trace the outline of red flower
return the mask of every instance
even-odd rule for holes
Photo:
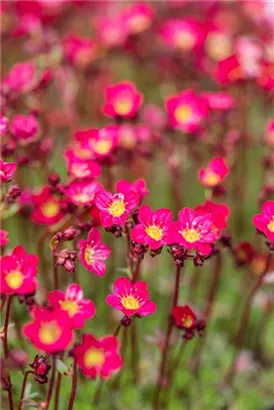
[[[220,236],[221,232],[227,225],[227,220],[229,216],[230,212],[230,211],[229,207],[223,204],[217,204],[211,201],[206,201],[205,203],[196,207],[195,209],[198,213],[205,214],[210,214],[213,224],[212,228],[216,233],[218,237]]]
[[[270,242],[274,242],[274,201],[269,201],[264,202],[262,209],[262,213],[258,214],[253,217],[253,223],[258,231],[265,233],[264,234]]]
[[[183,305],[185,306],[175,306],[172,311],[172,315],[175,323],[177,327],[189,330],[195,328],[197,323],[197,318],[195,314],[192,310],[188,305]]]
[[[58,222],[63,218],[64,214],[61,207],[62,203],[59,198],[55,195],[53,195],[51,191],[49,186],[45,186],[39,193],[32,196],[32,200],[34,205],[34,209],[31,215],[32,220],[37,223],[40,224],[52,225]]]
[[[33,142],[37,137],[37,136],[39,129],[39,124],[35,116],[33,115],[19,115],[19,114],[14,116],[10,125],[10,129],[12,134],[16,140],[23,144],[28,144],[29,142]]]
[[[76,132],[75,137],[77,141],[79,141],[81,148],[87,153],[91,154],[92,158],[102,159],[111,155],[113,151],[116,147],[118,143],[118,131],[119,127],[116,125],[108,125],[100,129],[94,128],[95,129],[81,130]]]
[[[147,4],[141,3],[137,3],[130,6],[124,10],[123,9],[121,17],[126,22],[127,29],[130,34],[136,34],[142,32],[146,30],[151,26],[154,14],[152,8]]]
[[[222,183],[225,179],[229,173],[229,169],[224,158],[220,157],[216,157],[208,164],[207,168],[204,168],[200,169],[199,173],[199,177],[200,183],[204,186],[208,188],[212,188]]]
[[[128,191],[132,191],[136,193],[140,198],[141,199],[147,195],[148,195],[149,191],[146,186],[146,181],[142,178],[141,178],[136,180],[136,181],[132,183],[128,181],[124,180],[119,180],[116,184],[116,191],[118,192],[125,193]]]
[[[121,277],[116,280],[114,284],[114,293],[107,296],[106,299],[106,303],[118,310],[122,311],[125,316],[131,316],[137,314],[140,316],[146,316],[155,312],[156,310],[156,304],[149,300],[149,296],[147,288],[147,283],[143,281],[139,281],[133,284],[127,278]]]
[[[96,310],[95,304],[91,300],[83,299],[83,292],[81,288],[78,284],[72,284],[67,287],[66,292],[59,290],[52,291],[48,295],[48,301],[55,311],[60,310],[67,314],[67,321],[71,328],[80,328],[84,327],[85,321],[92,318],[95,314]]]
[[[80,178],[78,179],[87,178],[96,178],[100,176],[101,174],[101,166],[95,161],[78,157],[73,151],[69,149],[69,150],[66,151],[65,155],[65,159],[67,163],[67,166],[69,174],[75,178]]]
[[[114,336],[107,336],[97,340],[92,334],[84,334],[82,337],[82,342],[73,348],[73,355],[83,374],[92,379],[96,378],[98,375],[105,379],[109,378],[112,372],[119,370],[122,366],[122,359],[117,351],[118,349],[118,339]]]
[[[91,179],[80,180],[74,181],[67,185],[62,191],[67,195],[69,201],[76,205],[85,206],[89,206],[93,204],[96,193],[102,189],[102,185],[99,183]]]
[[[38,272],[37,265],[39,261],[37,256],[32,254],[27,254],[25,250],[22,246],[17,246],[11,254],[3,256],[0,260],[1,270],[1,294],[14,294],[25,295],[32,294],[35,292],[37,285],[36,276]]]
[[[49,354],[58,353],[67,349],[72,342],[74,337],[73,332],[69,324],[69,319],[67,313],[60,310],[48,310],[38,306],[36,306],[32,311],[33,321],[25,325],[22,332],[37,349]]]
[[[71,35],[66,37],[63,41],[63,47],[65,56],[70,63],[74,65],[78,68],[84,68],[92,61],[96,58],[97,52],[97,48],[94,42],[90,38],[86,37],[82,37],[74,35]]]
[[[3,182],[10,182],[12,179],[13,175],[15,172],[17,168],[17,164],[14,162],[3,162],[1,158],[0,160],[0,181]]]
[[[0,247],[4,246],[9,242],[8,235],[9,233],[8,232],[4,230],[0,230]]]
[[[111,251],[109,247],[101,242],[101,233],[96,228],[92,228],[88,235],[87,240],[81,240],[78,242],[79,254],[79,258],[84,267],[89,271],[93,272],[98,276],[103,276],[106,272],[106,266],[104,262],[109,256]]]
[[[37,81],[37,71],[36,66],[33,62],[27,61],[23,63],[18,63],[13,66],[8,75],[5,79],[4,83],[7,84],[10,89],[15,92],[26,92],[32,89],[36,85]]]
[[[201,45],[204,40],[204,34],[201,28],[201,24],[198,22],[191,19],[174,19],[166,21],[162,28],[162,37],[165,43],[170,46],[178,49],[184,51],[190,51],[196,48]]]
[[[110,117],[119,117],[130,118],[134,117],[137,113],[140,107],[143,100],[142,94],[137,91],[132,83],[128,82],[121,82],[117,84],[106,88],[105,97],[106,101],[103,107],[103,113]]]
[[[215,74],[215,76],[216,80],[222,84],[229,84],[237,82],[243,80],[244,76],[242,68],[240,64],[239,60],[236,55],[232,55],[232,56],[218,62],[217,64],[217,68]]]
[[[178,217],[178,221],[173,223],[170,230],[169,243],[172,244],[178,244],[190,250],[195,249],[200,253],[204,255],[210,254],[211,250],[211,244],[215,243],[217,239],[216,233],[214,229],[212,219],[210,214],[201,214],[190,208],[183,208],[179,213]]]
[[[95,195],[94,202],[96,206],[101,212],[100,213],[103,227],[108,227],[114,225],[118,225],[122,226],[130,215],[131,211],[135,209],[139,202],[139,196],[132,191],[125,192],[123,193],[119,192],[115,194],[102,190]]]
[[[169,230],[172,223],[172,212],[168,209],[160,209],[154,212],[153,212],[149,206],[142,206],[138,212],[138,218],[139,224],[132,229],[131,234],[132,239],[138,243],[146,244],[152,249],[157,249],[168,243],[169,234]]]

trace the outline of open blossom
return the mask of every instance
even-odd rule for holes
[[[197,250],[200,254],[205,255],[209,255],[211,252],[211,245],[216,242],[217,238],[216,229],[214,229],[213,222],[210,214],[201,214],[190,208],[183,208],[179,213],[178,220],[171,225],[169,241],[170,244],[178,244],[184,247],[189,250]]]
[[[136,193],[140,198],[141,199],[148,195],[149,191],[146,186],[146,181],[142,178],[136,180],[136,181],[132,183],[128,181],[124,180],[119,180],[116,184],[116,191],[118,192],[125,193],[128,191],[132,191]]]
[[[123,19],[127,27],[128,32],[131,34],[137,34],[146,30],[151,26],[154,14],[152,8],[148,4],[142,3],[136,3],[123,10],[120,17]]]
[[[98,276],[103,276],[106,272],[106,266],[104,261],[109,257],[111,251],[109,247],[101,242],[101,234],[98,229],[92,227],[88,235],[87,240],[81,240],[78,242],[79,254],[79,258],[84,267],[89,271],[93,272]]]
[[[87,159],[83,159],[77,156],[71,149],[67,150],[64,156],[65,156],[67,167],[69,174],[75,178],[96,178],[100,176],[101,172],[101,167],[99,163],[98,162]]]
[[[23,144],[25,144],[33,141],[36,139],[39,128],[39,124],[35,116],[31,115],[22,115],[18,114],[13,117],[13,118],[10,125],[10,130],[12,134],[15,139]]]
[[[122,46],[125,42],[128,36],[128,28],[124,21],[123,17],[118,15],[114,17],[102,17],[96,20],[96,24],[98,36],[103,46],[111,48],[112,47],[117,47]]]
[[[139,92],[138,92],[133,84],[129,82],[121,82],[115,85],[107,87],[105,93],[105,97],[106,101],[103,107],[103,113],[110,117],[117,117],[130,118],[135,117],[140,107],[143,100],[143,95]]]
[[[86,319],[91,319],[95,315],[96,309],[95,304],[91,300],[83,298],[83,292],[81,288],[78,284],[72,284],[68,286],[65,292],[60,290],[55,290],[49,293],[47,298],[50,305],[56,311],[59,309],[67,314],[68,320],[69,325],[73,328],[80,328],[84,327]]]
[[[102,185],[99,183],[91,179],[85,179],[81,180],[77,180],[73,181],[63,188],[63,192],[67,197],[68,201],[76,205],[84,206],[88,206],[92,205],[94,201],[95,195],[98,192],[102,189]]]
[[[206,117],[208,113],[208,105],[207,101],[203,98],[196,95],[194,91],[190,90],[186,90],[174,96],[168,98],[166,102],[166,109],[168,114],[170,126],[174,128],[178,128],[185,132],[194,132],[199,130],[201,123]]]
[[[114,293],[107,296],[106,299],[106,303],[112,307],[121,311],[125,316],[131,316],[136,314],[140,316],[146,316],[155,312],[156,310],[156,304],[150,300],[147,288],[147,283],[143,281],[139,281],[132,283],[128,278],[122,277],[116,280],[114,284]]]
[[[97,54],[97,47],[94,42],[89,38],[75,35],[71,35],[64,38],[63,43],[64,54],[67,59],[70,63],[74,65],[78,68],[83,68],[85,67],[96,58]]]
[[[37,256],[33,254],[27,254],[25,250],[22,246],[16,246],[11,254],[3,256],[0,260],[1,270],[1,294],[14,294],[25,295],[32,294],[36,291],[37,283],[36,276],[38,272],[37,267],[38,261],[39,261]]]
[[[36,66],[32,61],[27,61],[22,63],[16,63],[12,68],[9,73],[4,82],[8,85],[9,89],[15,92],[25,92],[31,90],[36,85],[37,81],[37,71]]]
[[[94,202],[96,206],[100,211],[101,219],[103,227],[109,227],[113,225],[124,225],[131,212],[138,206],[139,200],[139,196],[135,192],[131,191],[126,192],[122,193],[120,192],[113,194],[107,191],[101,190],[95,196]]]
[[[9,233],[7,231],[0,229],[0,247],[4,246],[9,242],[8,235]]]
[[[227,222],[230,212],[230,210],[228,206],[224,204],[218,204],[211,201],[206,201],[205,203],[196,207],[195,209],[198,213],[209,214],[211,215],[212,223],[213,221],[213,225],[212,227],[215,231],[218,237],[220,236],[222,230],[227,227]]]
[[[105,379],[109,378],[113,372],[119,370],[122,366],[122,359],[118,352],[118,339],[114,336],[108,336],[98,339],[91,334],[83,334],[81,343],[75,346],[72,353],[83,374],[89,378],[93,379],[99,376]]]
[[[197,322],[197,318],[195,313],[193,311],[188,305],[183,305],[185,306],[177,306],[173,307],[172,312],[173,319],[177,327],[185,329],[191,329],[195,328]]]
[[[217,63],[217,67],[215,73],[215,79],[222,84],[226,85],[240,81],[244,80],[244,76],[242,68],[240,64],[239,60],[236,55],[233,55],[220,61]]]
[[[225,179],[229,173],[229,169],[226,162],[224,158],[220,157],[216,157],[210,162],[206,168],[201,168],[199,172],[199,177],[200,183],[204,186],[208,188],[212,188],[222,183]]]
[[[80,130],[76,132],[75,137],[83,150],[88,150],[92,155],[93,158],[102,159],[111,155],[118,143],[118,125],[108,125],[100,129],[95,128],[86,130]]]
[[[32,220],[37,223],[40,224],[52,225],[58,222],[63,218],[64,214],[62,207],[62,202],[56,195],[52,194],[51,190],[49,186],[45,186],[40,192],[32,195],[32,200],[34,207],[31,216]]]
[[[142,206],[138,211],[138,218],[139,224],[134,227],[131,232],[131,238],[138,243],[146,244],[152,249],[157,249],[168,243],[169,235],[169,230],[172,223],[172,212],[168,209],[163,208],[153,212],[149,206]]]
[[[5,182],[10,182],[12,179],[13,175],[15,172],[17,168],[17,164],[14,162],[3,162],[1,158],[0,161],[0,180],[2,183]]]
[[[33,321],[25,325],[22,332],[35,348],[46,353],[50,354],[63,352],[65,350],[70,346],[74,338],[73,331],[69,325],[69,319],[66,313],[61,310],[49,310],[39,306],[35,306],[31,313]]]
[[[260,214],[255,215],[253,218],[253,224],[255,225],[256,229],[263,233],[267,238],[270,242],[274,242],[274,201],[269,200],[264,203]]]
[[[162,40],[168,45],[179,50],[186,51],[190,51],[196,48],[201,45],[204,39],[204,34],[199,23],[191,19],[172,19],[166,21],[161,30]]]

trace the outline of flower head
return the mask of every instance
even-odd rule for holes
[[[119,16],[113,17],[103,17],[97,20],[96,24],[97,28],[98,36],[102,44],[106,47],[117,47],[122,46],[125,42],[128,36],[128,26],[125,24],[124,19]]]
[[[67,168],[70,175],[75,178],[79,179],[86,178],[96,178],[100,176],[101,172],[101,167],[98,162],[88,159],[84,159],[77,156],[74,152],[75,151],[68,149],[70,150],[67,150],[64,156],[67,164]]]
[[[2,183],[5,182],[10,182],[12,179],[13,175],[15,172],[17,168],[17,164],[14,162],[3,162],[1,158],[0,161],[0,180]]]
[[[39,224],[43,224],[52,225],[58,222],[63,218],[64,214],[62,210],[62,202],[56,195],[52,194],[51,190],[49,186],[45,186],[39,193],[32,195],[32,200],[34,205],[34,209],[31,215],[33,221]]]
[[[256,229],[263,233],[267,238],[270,242],[274,242],[274,201],[268,201],[264,202],[261,213],[254,216],[253,219],[253,224],[255,225]]]
[[[163,26],[161,32],[162,37],[165,43],[173,48],[184,51],[190,51],[196,48],[201,45],[204,39],[204,34],[201,29],[201,25],[196,21],[189,19],[173,19],[171,20],[167,20]]]
[[[68,286],[65,292],[60,290],[54,290],[48,294],[48,301],[51,307],[56,311],[60,309],[61,311],[66,313],[68,318],[69,325],[73,328],[80,328],[84,327],[85,321],[92,318],[95,314],[96,310],[94,303],[90,300],[83,298],[83,292],[81,288],[78,284],[72,284]]]
[[[143,100],[142,94],[136,90],[134,85],[129,82],[121,82],[115,85],[109,86],[106,90],[105,95],[106,101],[103,107],[103,113],[110,117],[117,117],[130,118],[134,117],[137,113],[140,107]]]
[[[212,228],[215,230],[218,237],[220,236],[221,232],[227,225],[227,220],[229,216],[230,212],[230,211],[229,207],[223,204],[217,204],[211,201],[206,201],[205,203],[196,207],[195,209],[198,213],[205,214],[210,214],[213,224]]]
[[[16,114],[13,118],[10,125],[10,129],[13,136],[16,140],[23,144],[28,144],[29,142],[33,142],[36,139],[39,128],[39,124],[35,116],[33,115],[22,115]]]
[[[27,254],[25,250],[22,246],[18,246],[14,248],[12,253],[4,256],[0,258],[1,272],[1,294],[13,294],[24,295],[33,294],[36,290],[37,285],[36,276],[38,272],[37,265],[39,260],[37,256],[33,254]]]
[[[39,306],[35,306],[32,312],[33,321],[25,325],[23,329],[23,333],[32,344],[39,350],[49,354],[58,353],[67,349],[72,342],[74,337],[73,332],[69,324],[69,319],[67,313],[60,310],[48,310]]]
[[[132,191],[136,193],[140,198],[141,199],[147,195],[148,195],[149,191],[146,186],[146,181],[142,178],[136,180],[136,181],[132,183],[126,180],[119,180],[116,184],[116,191],[118,192],[125,193],[128,191]]]
[[[149,206],[142,206],[138,211],[138,218],[139,224],[134,227],[131,232],[131,238],[138,243],[150,245],[148,246],[152,249],[157,249],[168,243],[169,234],[169,230],[172,223],[172,212],[168,209],[163,208],[153,212]]]
[[[9,89],[15,92],[25,92],[30,90],[36,85],[37,81],[37,71],[36,66],[32,61],[28,61],[21,63],[17,63],[13,66],[8,75],[5,79],[5,83],[8,85]]]
[[[69,62],[78,68],[84,68],[91,62],[96,58],[97,52],[97,48],[94,42],[90,38],[86,37],[82,37],[74,35],[66,36],[63,42],[63,47],[65,56]]]
[[[0,229],[0,247],[5,246],[9,241],[8,237],[9,233],[7,231]]]
[[[63,189],[63,193],[67,196],[69,201],[73,204],[83,206],[90,206],[94,203],[95,194],[101,190],[102,188],[101,184],[91,179],[85,179],[81,180],[75,180],[70,183]]]
[[[128,32],[131,34],[137,34],[146,30],[151,26],[154,14],[152,8],[148,4],[142,3],[135,3],[134,5],[130,6],[124,10],[122,12],[121,18],[124,20],[127,27]]]
[[[114,336],[106,336],[100,339],[95,338],[92,334],[83,334],[81,343],[73,348],[73,355],[83,374],[84,375],[92,379],[96,378],[98,375],[103,378],[106,379],[110,377],[111,373],[118,370],[122,367],[122,359],[118,352],[118,339]]]
[[[194,329],[197,323],[197,319],[196,315],[188,305],[183,305],[185,306],[175,306],[172,311],[172,315],[175,323],[177,327],[182,328],[188,330]]]
[[[97,128],[79,131],[76,132],[75,137],[77,141],[79,141],[81,148],[86,152],[90,152],[93,158],[100,159],[110,156],[116,147],[118,143],[118,126],[114,125],[108,125],[98,130]]]
[[[223,84],[229,84],[234,83],[240,81],[242,81],[244,77],[243,71],[241,66],[239,60],[236,55],[232,55],[220,61],[218,61],[216,70],[215,75],[216,80],[220,83]]]
[[[179,213],[178,217],[178,221],[174,222],[171,226],[169,240],[169,244],[178,244],[190,250],[194,249],[203,255],[208,255],[211,251],[211,245],[217,241],[217,235],[214,228],[212,219],[210,214],[201,214],[194,210],[190,208],[183,208]]]
[[[212,188],[217,186],[221,184],[225,179],[229,173],[229,169],[226,162],[224,158],[220,157],[216,157],[210,162],[206,168],[204,168],[200,169],[199,173],[199,177],[200,183],[204,186],[208,188]]]
[[[114,293],[107,296],[106,299],[106,303],[116,309],[120,310],[123,314],[127,316],[131,316],[136,314],[140,316],[146,316],[155,312],[156,310],[156,304],[150,300],[147,288],[147,283],[143,281],[139,281],[135,283],[131,283],[129,279],[122,277],[116,280],[114,284]]]
[[[92,227],[88,235],[87,240],[81,240],[78,242],[79,254],[79,258],[84,267],[89,271],[93,272],[98,276],[103,276],[106,272],[106,266],[104,261],[109,257],[111,251],[109,247],[101,242],[101,234],[98,229]]]

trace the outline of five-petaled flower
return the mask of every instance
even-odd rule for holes
[[[216,230],[214,227],[212,219],[210,214],[201,214],[190,208],[183,208],[179,213],[178,217],[178,221],[174,222],[171,226],[170,230],[169,243],[172,244],[178,244],[184,247],[189,250],[195,249],[199,253],[206,256],[211,253],[211,245],[216,242],[217,238]]]
[[[80,328],[84,327],[86,319],[91,319],[95,315],[96,309],[95,304],[90,300],[83,298],[83,292],[81,288],[78,284],[72,284],[68,286],[65,292],[60,290],[55,290],[49,293],[47,298],[50,305],[53,309],[57,311],[59,309],[67,314],[69,325],[73,328]]]
[[[172,312],[172,316],[176,326],[180,328],[181,328],[189,330],[195,328],[195,327],[197,323],[197,319],[196,315],[193,311],[188,305],[183,305],[185,306],[177,306],[173,307]]]
[[[253,219],[253,223],[258,231],[262,232],[267,238],[270,242],[274,242],[274,201],[268,201],[264,202],[261,213],[254,216]]]
[[[37,256],[33,254],[27,254],[25,250],[22,246],[16,246],[11,254],[3,256],[0,260],[1,272],[1,294],[8,294],[29,295],[33,294],[36,290],[37,285],[36,276],[38,272],[37,265],[39,260]]]
[[[106,303],[116,309],[120,310],[123,314],[127,316],[131,316],[136,314],[139,316],[146,316],[155,312],[156,310],[156,304],[150,300],[147,288],[147,283],[143,281],[139,281],[132,283],[128,278],[122,277],[116,280],[114,284],[114,293],[107,296],[106,299]]]
[[[122,366],[122,359],[118,352],[118,339],[114,336],[106,336],[100,339],[95,338],[92,334],[83,334],[81,343],[73,348],[73,354],[79,367],[84,375],[92,379],[96,378],[98,375],[105,379],[109,378],[113,372],[119,370]]]
[[[32,199],[34,205],[34,209],[32,213],[31,217],[33,221],[39,224],[45,224],[50,225],[54,224],[58,222],[63,218],[64,214],[61,206],[62,202],[56,195],[52,194],[51,190],[49,186],[45,186],[39,193],[33,194]]]
[[[172,223],[172,212],[168,209],[163,208],[153,212],[149,206],[142,206],[138,212],[138,219],[139,223],[132,229],[131,234],[131,238],[138,243],[150,245],[148,246],[152,249],[157,249],[168,243],[169,235],[169,229]]]
[[[229,173],[229,169],[226,162],[224,158],[220,157],[216,157],[210,162],[206,168],[201,168],[199,172],[199,177],[200,183],[204,186],[208,188],[213,188],[221,184],[225,179]]]
[[[96,228],[91,228],[86,241],[83,239],[78,242],[79,254],[79,258],[84,267],[89,271],[93,272],[98,276],[103,276],[106,272],[106,266],[104,261],[109,257],[111,251],[109,247],[102,243],[101,234]]]

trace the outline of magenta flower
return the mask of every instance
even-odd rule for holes
[[[7,231],[0,229],[0,247],[2,247],[6,245],[9,241],[8,237],[9,233]]]
[[[90,38],[73,35],[70,35],[64,38],[63,43],[64,54],[68,61],[76,67],[78,68],[82,68],[86,67],[89,63],[95,59],[97,54],[97,46]]]
[[[3,184],[4,182],[6,183],[11,181],[14,174],[17,168],[17,164],[14,162],[3,162],[1,158],[0,160],[0,180]]]
[[[138,218],[139,224],[134,227],[131,232],[131,238],[138,243],[146,244],[152,249],[157,249],[168,243],[169,235],[169,230],[172,223],[172,212],[168,209],[160,209],[154,212],[153,212],[149,206],[142,206],[138,212]]]
[[[13,118],[10,125],[10,129],[12,134],[16,140],[23,144],[28,144],[26,143],[32,142],[37,138],[37,134],[39,129],[39,124],[35,116],[31,115],[22,115],[18,114],[13,117]]]
[[[220,237],[221,231],[227,226],[227,222],[230,212],[230,210],[228,206],[224,204],[217,204],[211,201],[206,201],[205,203],[196,207],[195,209],[198,213],[205,214],[210,214],[213,224],[212,228],[215,230],[217,236]]]
[[[32,61],[28,61],[21,63],[17,63],[13,66],[8,75],[3,82],[9,87],[9,89],[15,92],[26,92],[32,89],[36,85],[37,81],[37,71],[36,66]]]
[[[117,84],[106,88],[105,95],[106,101],[103,107],[103,113],[108,116],[113,118],[117,117],[130,118],[135,117],[140,107],[143,100],[143,95],[135,89],[135,87],[132,83],[128,82],[121,82]]]
[[[217,66],[215,74],[215,79],[222,84],[226,85],[237,82],[242,81],[244,78],[242,67],[241,68],[240,62],[236,55],[232,55],[222,60],[217,63]]]
[[[148,4],[142,3],[136,3],[131,5],[122,11],[121,17],[124,21],[130,34],[137,34],[146,30],[151,26],[154,14],[153,10]]]
[[[85,206],[91,206],[94,201],[96,193],[102,190],[102,185],[99,183],[91,179],[85,179],[81,180],[77,180],[73,181],[63,188],[63,192],[67,197],[70,202],[76,205]]]
[[[227,110],[231,109],[235,107],[235,98],[230,94],[226,92],[216,91],[214,92],[205,92],[201,94],[202,97],[206,99],[210,108],[214,110]]]
[[[87,240],[81,240],[78,242],[79,254],[79,258],[84,267],[89,271],[93,272],[98,276],[103,276],[106,272],[106,266],[104,262],[109,256],[111,251],[109,247],[101,242],[101,233],[95,228],[91,228],[91,229],[88,235]]]
[[[254,216],[253,219],[253,223],[258,231],[262,232],[267,238],[270,242],[274,242],[274,201],[268,201],[264,202],[261,213]]]
[[[118,225],[123,226],[130,215],[131,211],[135,209],[138,205],[140,198],[135,192],[131,191],[126,192],[122,193],[120,192],[113,194],[112,193],[102,190],[95,195],[94,202],[96,206],[100,211],[101,220],[104,227],[108,227],[114,225]]]
[[[95,128],[86,130],[80,130],[75,133],[75,137],[77,141],[79,141],[81,148],[85,151],[89,151],[93,158],[101,159],[110,156],[116,147],[118,143],[118,125],[108,125],[100,129]]]
[[[96,309],[95,304],[90,300],[83,298],[83,292],[81,288],[78,284],[72,284],[67,287],[66,292],[59,290],[54,290],[48,294],[48,301],[53,309],[56,311],[60,309],[61,311],[66,313],[68,317],[67,320],[71,328],[75,328],[79,329],[84,327],[86,319],[91,319],[95,315]]]
[[[186,90],[176,95],[171,97],[166,100],[166,109],[168,114],[170,126],[174,128],[178,128],[185,132],[195,132],[199,130],[202,121],[207,117],[208,113],[208,105],[207,101],[203,98],[196,95],[194,91],[190,90]]]
[[[274,148],[274,121],[273,119],[269,121],[268,121],[266,126],[265,141],[269,146]]]
[[[107,296],[106,299],[106,303],[112,307],[121,311],[125,316],[131,316],[136,314],[140,316],[146,316],[155,312],[156,310],[156,304],[149,299],[149,294],[147,288],[147,283],[143,281],[139,281],[133,284],[130,280],[124,277],[121,277],[116,280],[114,284],[114,293]]]
[[[95,161],[90,160],[88,159],[84,159],[79,157],[74,153],[72,149],[68,149],[70,150],[67,150],[64,156],[67,164],[67,167],[69,174],[75,178],[79,179],[86,178],[96,178],[100,176],[101,174],[101,166]]]
[[[52,194],[51,190],[49,186],[45,186],[39,193],[32,195],[32,199],[34,207],[34,209],[31,215],[32,220],[37,223],[40,224],[52,225],[60,221],[64,217],[64,213],[62,210],[62,202],[56,195]]]
[[[8,118],[0,114],[0,136],[4,135],[7,131],[8,127]]]
[[[196,250],[203,255],[209,255],[211,252],[211,245],[217,241],[217,235],[214,228],[211,216],[210,214],[201,214],[190,208],[183,208],[179,213],[178,220],[171,225],[169,241],[170,244],[178,244],[184,247],[189,250]]]
[[[210,162],[206,168],[201,168],[199,171],[199,177],[200,183],[204,186],[208,188],[212,188],[222,183],[225,179],[229,173],[229,169],[227,164],[224,158],[220,157],[216,157]]]
[[[111,48],[112,47],[117,47],[122,46],[125,42],[128,36],[128,28],[123,19],[119,15],[114,17],[102,17],[97,19],[96,23],[98,35],[99,39],[103,46]]]
[[[197,21],[190,19],[173,19],[166,21],[161,29],[161,35],[163,40],[168,46],[184,51],[190,51],[196,48],[201,45],[205,38],[205,34],[201,28],[201,24]]]
[[[109,378],[112,372],[119,370],[122,366],[122,359],[118,352],[118,339],[114,336],[106,336],[100,339],[96,339],[92,334],[83,334],[81,343],[75,346],[72,353],[83,374],[84,375],[92,379],[96,378],[98,375],[105,379]]]
[[[146,186],[146,181],[142,178],[141,178],[136,180],[136,181],[132,183],[128,181],[124,180],[121,180],[117,181],[116,186],[116,191],[118,192],[125,193],[129,191],[133,191],[134,192],[142,199],[147,195],[148,195],[149,191]]]
[[[18,246],[14,248],[12,253],[4,256],[0,258],[1,272],[1,294],[15,294],[24,295],[33,294],[36,290],[37,285],[36,276],[38,272],[37,265],[39,261],[38,257],[33,254],[27,254],[25,250],[22,246]]]

